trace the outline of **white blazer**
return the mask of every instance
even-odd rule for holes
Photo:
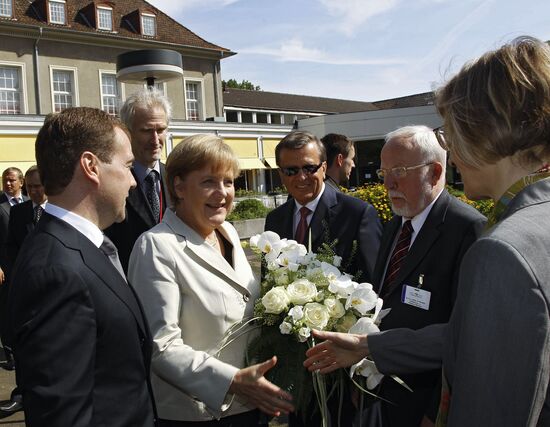
[[[205,240],[178,218],[173,210],[167,210],[161,223],[141,235],[135,244],[129,262],[128,279],[135,289],[144,307],[154,341],[151,372],[153,389],[159,417],[163,419],[190,421],[205,421],[240,413],[252,409],[226,393],[237,370],[244,366],[246,347],[251,333],[244,335],[217,354],[225,334],[230,327],[244,319],[252,317],[254,304],[259,295],[259,285],[242,248],[236,231],[232,225],[226,222],[218,229],[233,245],[233,269],[218,251],[211,247]]]

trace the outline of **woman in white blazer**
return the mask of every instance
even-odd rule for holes
[[[162,427],[191,426],[258,426],[259,409],[270,415],[291,412],[290,395],[265,379],[262,375],[276,363],[276,358],[245,368],[245,353],[250,333],[238,333],[226,340],[229,328],[252,316],[254,303],[259,294],[259,285],[252,272],[235,229],[225,219],[231,208],[234,196],[233,181],[239,174],[238,160],[229,147],[215,135],[194,135],[183,140],[169,155],[166,166],[168,192],[176,206],[166,212],[162,222],[141,236],[136,242],[130,258],[128,277],[142,301],[154,340],[152,363],[152,382],[160,423]]]

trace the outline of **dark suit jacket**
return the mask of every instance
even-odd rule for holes
[[[446,323],[449,319],[456,295],[460,263],[465,252],[483,231],[486,219],[478,211],[455,198],[444,190],[434,205],[402,264],[396,280],[397,285],[384,300],[384,308],[391,308],[390,312],[382,321],[380,328],[384,330],[404,327],[414,329],[419,329],[434,323]],[[385,378],[382,385],[381,395],[398,406],[382,403],[383,411],[389,426],[418,426],[424,414],[435,415],[439,398],[437,388],[441,373],[438,369],[422,374],[400,376],[414,390],[412,394],[391,379]],[[395,216],[387,225],[383,235],[379,254],[376,264],[373,283],[377,293],[383,281],[386,263],[391,254],[393,243],[401,227],[402,220],[401,216]],[[403,285],[418,286],[420,273],[424,275],[422,289],[431,292],[429,311],[400,302]]]
[[[9,220],[10,216],[11,206],[8,200],[6,193],[2,193],[0,196],[0,267],[5,270],[6,266],[6,249],[5,245],[7,240]],[[23,195],[22,197],[24,201],[30,200],[28,197]]]
[[[335,191],[332,187],[325,185],[325,189],[320,199],[309,225],[312,237],[312,248],[314,252],[325,242],[330,244],[337,239],[335,253],[343,258],[343,266],[349,260],[352,251],[353,241],[358,241],[357,253],[350,268],[347,272],[354,274],[359,270],[362,272],[361,281],[370,281],[379,247],[382,227],[376,211],[373,206],[359,199]],[[295,209],[295,201],[291,199],[271,212],[266,216],[265,230],[274,231],[282,238],[294,239],[293,226],[293,216]]]
[[[7,270],[5,272],[9,277],[13,268],[17,256],[25,238],[35,227],[33,222],[34,218],[34,210],[32,200],[28,200],[12,207],[9,221],[7,237],[5,246],[6,252],[6,266]]]
[[[129,191],[129,194],[126,200],[126,217],[124,221],[120,223],[116,223],[106,229],[105,233],[113,242],[117,248],[120,260],[124,270],[127,274],[129,258],[135,242],[140,235],[157,224],[158,220],[154,218],[152,210],[147,199],[144,191],[139,182],[137,186]],[[165,169],[164,164],[160,163],[162,202],[161,208],[163,213],[170,204],[169,195],[165,185]],[[132,169],[137,183],[137,178]]]
[[[152,343],[140,303],[131,287],[123,279],[109,260],[93,243],[77,230],[59,219],[45,213],[36,228],[24,242],[14,269],[9,297],[9,304],[16,364],[18,368],[18,383],[23,395],[26,424],[30,426],[154,426],[154,407],[149,380],[149,371]]]

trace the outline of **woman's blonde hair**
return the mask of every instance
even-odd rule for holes
[[[491,164],[503,158],[518,154],[518,160],[528,166],[547,162],[550,152],[550,47],[545,43],[532,37],[522,36],[494,51],[487,52],[477,60],[463,66],[460,72],[436,92],[436,107],[444,120],[445,136],[454,154],[468,165],[479,168],[485,163]]]
[[[216,172],[231,170],[235,179],[239,174],[239,164],[238,159],[232,150],[220,137],[210,134],[197,134],[185,138],[172,150],[167,159],[166,167],[167,183],[167,188],[174,206],[178,199],[175,189],[174,181],[177,176],[183,179],[191,172],[201,169],[207,165],[211,166],[213,171]]]

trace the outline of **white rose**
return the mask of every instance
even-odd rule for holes
[[[303,327],[298,330],[298,338],[300,342],[305,342],[310,336],[311,332],[309,328],[307,327]]]
[[[347,313],[341,318],[339,320],[336,326],[335,327],[335,331],[340,332],[347,333],[353,325],[357,322],[357,318],[351,313]]]
[[[328,298],[324,300],[324,304],[327,308],[331,317],[336,319],[340,318],[345,315],[345,310],[343,305],[338,299],[334,298]]]
[[[281,334],[290,334],[292,330],[292,326],[290,323],[283,321],[280,325],[279,327]]]
[[[329,310],[325,305],[317,303],[309,303],[304,306],[304,323],[308,326],[313,329],[323,330],[326,326],[330,318]]]
[[[283,286],[279,286],[273,288],[266,293],[262,299],[262,303],[266,310],[266,313],[279,314],[287,308],[290,301],[288,296]]]
[[[299,279],[288,285],[286,290],[290,299],[293,304],[304,304],[314,300],[317,294],[317,290],[315,284],[306,279]]]

